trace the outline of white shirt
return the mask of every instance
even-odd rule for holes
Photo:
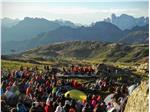
[[[57,112],[62,112],[63,110],[63,109],[61,106],[57,106],[56,110],[54,111]]]

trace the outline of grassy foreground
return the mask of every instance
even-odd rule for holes
[[[8,70],[19,69],[21,65],[22,66],[27,67],[31,67],[36,66],[41,67],[41,65],[29,63],[22,62],[16,61],[2,60],[1,61],[1,68],[4,70]]]

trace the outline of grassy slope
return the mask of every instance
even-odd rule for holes
[[[53,61],[60,60],[82,60],[86,60],[94,62],[128,62],[126,63],[132,62],[136,62],[146,57],[148,57],[148,54],[149,50],[148,45],[125,45],[119,44],[107,43],[93,42],[87,41],[83,42],[78,41],[74,42],[70,42],[59,44],[52,45],[46,46],[41,47],[30,50],[21,54],[21,57],[31,58],[34,59],[43,58],[47,60],[55,60]]]
[[[2,60],[1,63],[1,68],[4,70],[10,70],[19,69],[21,65],[22,66],[27,67],[31,67],[36,66],[41,67],[41,65],[34,64],[30,63],[28,63],[17,61],[16,61]]]
[[[18,56],[13,56],[17,59],[27,60],[29,59],[41,63],[37,65],[40,66],[45,64],[60,67],[66,67],[71,65],[72,64],[88,65],[91,64],[97,65],[100,63],[104,63],[102,62],[109,64],[122,68],[131,67],[138,63],[142,63],[142,61],[146,59],[147,62],[148,58],[148,54],[149,50],[148,45],[127,45],[117,44],[107,43],[95,42],[87,41],[83,42],[77,41],[75,42],[69,42],[40,47],[38,48],[32,49],[23,53]],[[11,69],[22,66],[20,65],[27,66],[31,66],[34,65],[28,62],[24,63],[25,62],[10,61],[2,60],[2,68],[7,68]]]

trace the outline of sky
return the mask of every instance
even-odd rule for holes
[[[62,19],[71,21],[75,23],[86,24],[90,24],[93,22],[99,21],[111,16],[112,13],[114,13],[118,16],[122,14],[126,14],[131,15],[135,17],[139,17],[143,16],[147,17],[148,15],[148,0],[107,0],[107,3],[106,0],[86,0],[87,2],[84,0],[38,0],[38,3],[37,0],[2,0],[1,6],[2,4],[2,10],[1,14],[2,18],[5,17],[22,19],[25,17],[32,17],[45,18],[49,20]]]

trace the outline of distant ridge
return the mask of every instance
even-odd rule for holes
[[[119,16],[114,15],[116,14],[112,14],[110,18],[109,17],[105,19],[104,20],[104,21],[109,22],[117,26],[121,29],[123,30],[130,29],[131,29],[136,26],[144,26],[148,24],[149,24],[149,18],[147,17],[142,17],[136,18],[132,16],[126,14],[122,14]]]
[[[7,27],[3,26],[3,25],[5,22],[6,21],[5,18],[3,19],[2,20],[2,42],[10,41],[14,40],[12,41],[20,41],[30,39],[35,36],[41,33],[51,31],[56,29],[62,26],[68,26],[72,27],[73,25],[74,27],[76,26],[72,23],[68,21],[64,21],[63,24],[61,22],[57,21],[50,21],[46,19],[42,18],[35,18],[25,17],[25,18],[14,25],[10,27]],[[8,24],[9,26],[9,23]]]

